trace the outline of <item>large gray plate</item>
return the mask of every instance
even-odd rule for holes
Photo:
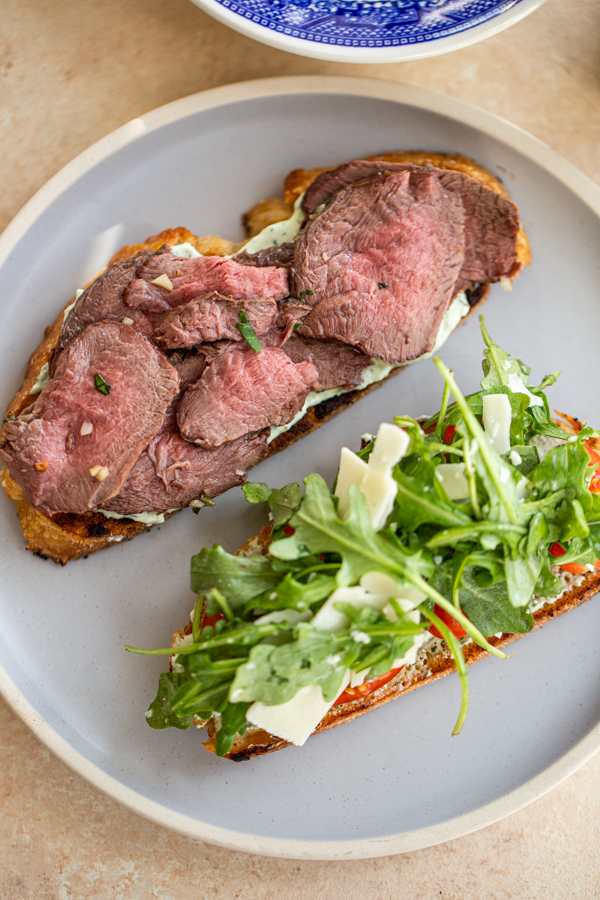
[[[452,677],[297,748],[239,765],[206,754],[195,731],[150,732],[143,715],[165,660],[128,656],[122,645],[161,646],[185,622],[194,599],[188,588],[189,557],[214,540],[233,550],[262,525],[260,516],[235,489],[198,517],[186,512],[133,542],[62,568],[26,554],[13,505],[1,499],[0,689],[14,709],[61,758],[96,785],[140,813],[187,834],[234,848],[287,857],[342,858],[383,855],[425,846],[474,830],[523,806],[570,774],[600,747],[600,605],[594,600],[518,644],[515,659],[484,661],[470,672],[472,707],[461,737],[449,737],[459,702],[458,682]],[[555,406],[599,423],[598,380],[600,200],[597,188],[552,151],[512,125],[455,100],[409,87],[359,79],[299,78],[264,81],[222,88],[176,102],[127,125],[87,151],[53,179],[21,212],[0,240],[0,321],[2,397],[5,405],[21,381],[25,355],[35,346],[43,329],[78,286],[82,264],[97,233],[121,221],[128,243],[172,225],[185,224],[194,232],[240,236],[240,213],[262,197],[276,194],[288,169],[327,164],[391,148],[428,148],[469,154],[506,180],[532,240],[534,263],[518,280],[511,295],[495,287],[486,307],[487,324],[496,341],[532,365],[534,378],[561,367],[565,372],[551,395]],[[412,367],[311,436],[259,467],[254,478],[277,486],[316,470],[331,479],[342,443],[356,446],[360,435],[397,413],[420,414],[437,407],[442,383],[432,363]],[[475,320],[453,335],[442,353],[467,391],[476,388],[480,375],[481,341]]]

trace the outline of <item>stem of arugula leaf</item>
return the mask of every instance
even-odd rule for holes
[[[231,622],[235,617],[230,605],[225,596],[215,587],[210,590],[210,594],[221,608],[226,618]]]
[[[439,356],[435,356],[433,361],[444,379],[448,383],[462,413],[466,424],[478,442],[478,448],[486,468],[511,522],[518,525],[518,519],[506,495],[502,485],[496,476],[493,455],[497,456],[498,461],[504,466],[503,462],[492,449],[482,428],[466,402],[465,398],[461,392],[449,371]]]
[[[201,597],[199,596],[194,609],[192,621],[192,638],[194,644],[198,641],[200,633],[200,624],[202,613],[205,603],[205,597]]]
[[[435,431],[436,436],[441,440],[443,440],[444,426],[450,394],[450,389],[447,383],[445,384],[441,403],[441,406]],[[450,370],[453,376],[453,370]]]
[[[469,691],[466,662],[464,656],[460,643],[452,632],[440,618],[433,613],[423,608],[422,611],[426,617],[439,631],[448,645],[453,657],[456,666],[460,681],[461,689],[461,704],[458,718],[452,732],[452,736],[457,736],[461,731],[466,718],[469,704]]]
[[[464,455],[465,469],[469,486],[469,493],[472,507],[476,518],[481,519],[482,517],[477,490],[476,480],[476,476],[470,451],[469,442],[463,430],[459,428],[459,433],[463,433],[464,447]]]
[[[330,564],[322,563],[324,564],[317,565],[310,567],[305,568],[297,573],[298,578],[307,574],[317,571],[325,570],[330,569],[337,569],[341,568],[341,563],[328,563]]]
[[[461,624],[463,628],[476,643],[488,652],[500,658],[505,659],[507,655],[491,645],[481,633],[470,621],[461,610],[457,608],[420,576],[408,571],[403,576],[408,580],[448,613]],[[424,607],[420,606],[419,609],[424,613]]]

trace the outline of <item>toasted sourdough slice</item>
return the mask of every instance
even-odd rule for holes
[[[120,519],[106,518],[101,512],[45,514],[31,506],[21,488],[4,465],[0,479],[7,496],[15,503],[28,549],[38,555],[64,564],[138,535],[154,526],[126,518]],[[265,227],[290,217],[296,200],[317,175],[329,169],[295,170],[286,177],[284,199],[272,198],[261,201],[243,216],[249,240]],[[111,259],[108,267],[131,257],[140,250],[157,250],[165,244],[174,245],[189,242],[203,255],[228,256],[241,250],[247,241],[237,244],[218,236],[196,237],[185,227],[168,229],[150,237],[144,243],[124,246]],[[309,409],[300,420],[270,443],[266,457],[276,453],[315,429],[400,370],[396,367],[382,381],[328,399]],[[373,156],[366,159],[394,162],[406,162],[460,171],[475,178],[500,195],[508,198],[508,194],[502,183],[481,166],[465,156],[425,151],[397,151]],[[46,328],[43,340],[30,357],[22,385],[8,407],[7,416],[17,416],[32,402],[30,393],[43,366],[50,363],[64,320],[64,312],[70,302],[61,311],[54,323]],[[462,321],[466,320],[486,298],[490,288],[489,284],[478,284],[466,293],[471,308]],[[517,262],[522,267],[530,264],[530,251],[527,237],[521,227],[517,239]]]
[[[399,697],[456,671],[455,663],[446,643],[433,638],[431,643],[420,649],[415,664],[405,666],[390,682],[366,697],[332,707],[312,734],[317,734],[348,722]],[[555,567],[563,586],[563,592],[555,598],[547,598],[533,613],[535,630],[595,596],[600,590],[600,569],[581,575],[573,575]],[[224,756],[234,761],[243,761],[288,747],[291,743],[254,726],[249,726],[245,734],[237,736],[230,752]],[[270,539],[271,527],[267,526],[237,551],[238,555],[266,554]],[[491,654],[467,638],[461,642],[466,662],[469,666]],[[215,754],[215,741],[218,728],[214,717],[206,722],[196,721],[197,728],[208,728],[208,738],[203,747]],[[490,645],[501,649],[527,635],[502,633],[488,638]],[[189,622],[184,629],[174,634],[172,646],[176,648],[193,629]]]

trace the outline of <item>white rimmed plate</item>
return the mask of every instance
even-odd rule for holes
[[[207,13],[231,28],[262,43],[302,56],[354,64],[385,63],[419,59],[439,55],[463,48],[497,34],[521,20],[542,5],[545,0],[191,0]]]
[[[519,643],[511,661],[487,660],[470,670],[472,707],[461,737],[449,737],[460,699],[456,678],[447,679],[296,748],[238,765],[206,754],[195,731],[150,731],[143,715],[165,661],[129,656],[122,645],[162,646],[185,621],[195,600],[187,588],[190,555],[216,540],[232,551],[262,525],[261,514],[235,489],[197,517],[188,511],[132,542],[62,568],[26,554],[13,505],[1,497],[0,690],[16,712],[60,758],[101,789],[143,815],[186,834],[229,847],[276,856],[310,858],[359,858],[406,851],[457,837],[517,810],[567,777],[600,747],[600,654],[596,639],[600,626],[600,605],[594,600]],[[441,95],[380,81],[312,77],[258,81],[225,87],[180,100],[126,125],[86,151],[50,181],[19,214],[0,239],[1,381],[5,405],[20,383],[25,357],[80,281],[83,263],[100,234],[120,224],[123,242],[132,243],[171,225],[186,224],[193,232],[241,236],[239,214],[260,198],[278,193],[284,173],[297,166],[316,167],[392,148],[452,150],[473,156],[507,182],[533,243],[534,265],[519,278],[511,295],[494,286],[486,308],[487,327],[500,344],[532,365],[534,377],[561,367],[565,373],[550,395],[554,406],[598,423],[596,335],[600,332],[597,249],[600,238],[600,190],[544,144],[497,117]],[[335,472],[340,445],[357,446],[360,434],[398,413],[420,414],[437,408],[441,381],[430,361],[410,368],[312,435],[256,469],[253,478],[278,486],[316,469],[330,479]],[[475,389],[480,377],[481,340],[475,320],[454,334],[442,353],[467,391]]]

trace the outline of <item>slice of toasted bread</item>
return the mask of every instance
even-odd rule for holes
[[[446,643],[441,640],[436,640],[419,651],[416,662],[403,668],[390,682],[366,697],[332,707],[312,734],[317,734],[348,722],[401,696],[456,671],[455,663]],[[563,591],[558,597],[550,598],[533,613],[534,629],[540,628],[549,622],[590,599],[600,590],[600,569],[581,575],[573,575],[556,568],[563,585]],[[226,758],[236,761],[243,761],[288,747],[291,743],[251,725],[243,736],[238,736]],[[256,536],[250,539],[236,553],[243,556],[267,553],[271,530],[268,525]],[[490,654],[467,638],[462,647],[466,662],[469,666]],[[197,722],[197,727],[208,729],[208,738],[203,747],[214,753],[218,727],[214,717],[206,722]],[[491,645],[500,649],[527,635],[505,633],[488,638]],[[185,636],[191,634],[193,626],[189,622],[183,630],[174,634],[172,647],[176,648]]]
[[[50,516],[32,507],[16,481],[4,465],[0,479],[7,496],[15,503],[28,550],[62,564],[98,551],[135,536],[154,526],[127,519],[109,519],[97,512],[81,514],[60,513]],[[249,238],[267,226],[289,217],[296,199],[323,169],[308,170],[298,169],[288,175],[285,182],[285,198],[262,200],[242,216]],[[141,244],[123,246],[112,258],[108,266],[127,259],[142,249],[157,250],[166,243],[173,245],[188,242],[204,255],[224,256],[233,254],[242,248],[245,242],[237,244],[218,236],[196,237],[185,227],[168,229],[150,237]],[[277,452],[314,430],[346,407],[387,380],[331,398],[313,407],[291,428],[270,443],[267,456]],[[501,195],[508,196],[502,183],[481,166],[464,156],[424,151],[396,151],[366,158],[394,162],[406,162],[460,170],[476,178]],[[71,302],[60,313],[55,322],[46,328],[43,340],[30,357],[23,382],[8,408],[7,416],[18,416],[32,401],[31,391],[43,365],[49,364],[62,327],[64,311]],[[480,284],[467,292],[471,309],[463,321],[485,300],[489,291],[489,284]],[[518,238],[517,258],[522,266],[530,263],[529,243],[521,228]],[[401,370],[394,369],[387,378]]]

